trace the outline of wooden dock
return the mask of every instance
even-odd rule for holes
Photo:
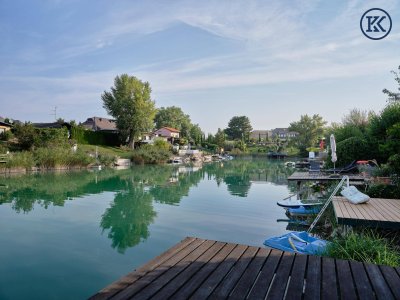
[[[400,299],[400,268],[395,268],[315,256],[300,255],[269,249],[188,237],[165,252],[131,273],[98,292],[90,299],[227,299],[378,299]]]
[[[342,175],[336,174],[337,175],[332,174],[328,175],[320,172],[320,173],[298,172],[294,172],[293,174],[288,177],[288,181],[295,181],[299,182],[308,181],[338,181],[342,179],[343,175],[345,175],[349,176],[349,181],[350,181],[352,185],[363,185],[365,184],[365,180],[363,176],[359,175],[351,174],[340,174]]]
[[[346,200],[344,197],[333,197],[333,205],[336,217],[339,224],[355,226],[365,226],[379,228],[400,229],[400,199],[388,199],[372,198],[367,203],[355,205]]]

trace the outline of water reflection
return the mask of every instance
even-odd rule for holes
[[[17,213],[29,213],[36,206],[40,206],[46,209],[50,206],[63,206],[65,202],[87,195],[100,194],[106,192],[114,192],[113,201],[103,214],[100,223],[102,230],[110,238],[112,247],[122,254],[126,249],[136,245],[149,237],[149,225],[154,222],[156,215],[153,205],[154,202],[178,206],[182,198],[189,195],[191,189],[198,185],[204,179],[215,180],[220,187],[224,184],[231,195],[235,197],[247,197],[253,183],[260,182],[269,182],[279,185],[287,185],[287,176],[293,171],[284,167],[283,163],[271,161],[264,159],[237,159],[228,162],[207,164],[202,166],[138,166],[125,170],[105,170],[98,172],[84,171],[64,173],[51,173],[6,177],[0,177],[0,205],[8,203]]]

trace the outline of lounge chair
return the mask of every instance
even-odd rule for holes
[[[354,173],[358,172],[358,168],[357,161],[355,160],[346,166],[342,168],[335,168],[323,170],[323,172],[328,173],[335,173],[339,174],[346,173]]]

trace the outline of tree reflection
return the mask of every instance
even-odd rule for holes
[[[102,231],[109,230],[108,236],[112,241],[112,247],[117,249],[122,254],[128,247],[132,247],[144,240],[148,238],[149,234],[148,226],[152,223],[156,214],[153,209],[152,200],[152,195],[147,192],[140,186],[134,186],[130,184],[127,190],[121,191],[117,193],[110,208],[106,209],[105,213],[102,216],[101,223]]]

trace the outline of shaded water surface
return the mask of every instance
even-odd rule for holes
[[[85,171],[65,173],[50,173],[8,177],[0,177],[0,299],[79,299],[86,298],[108,284],[164,251],[185,237],[189,236],[261,246],[267,236],[285,233],[287,224],[275,222],[281,218],[285,218],[284,211],[276,205],[276,201],[288,195],[289,189],[286,178],[291,173],[282,163],[258,159],[238,159],[228,162],[207,164],[202,166],[139,166],[124,170]]]

